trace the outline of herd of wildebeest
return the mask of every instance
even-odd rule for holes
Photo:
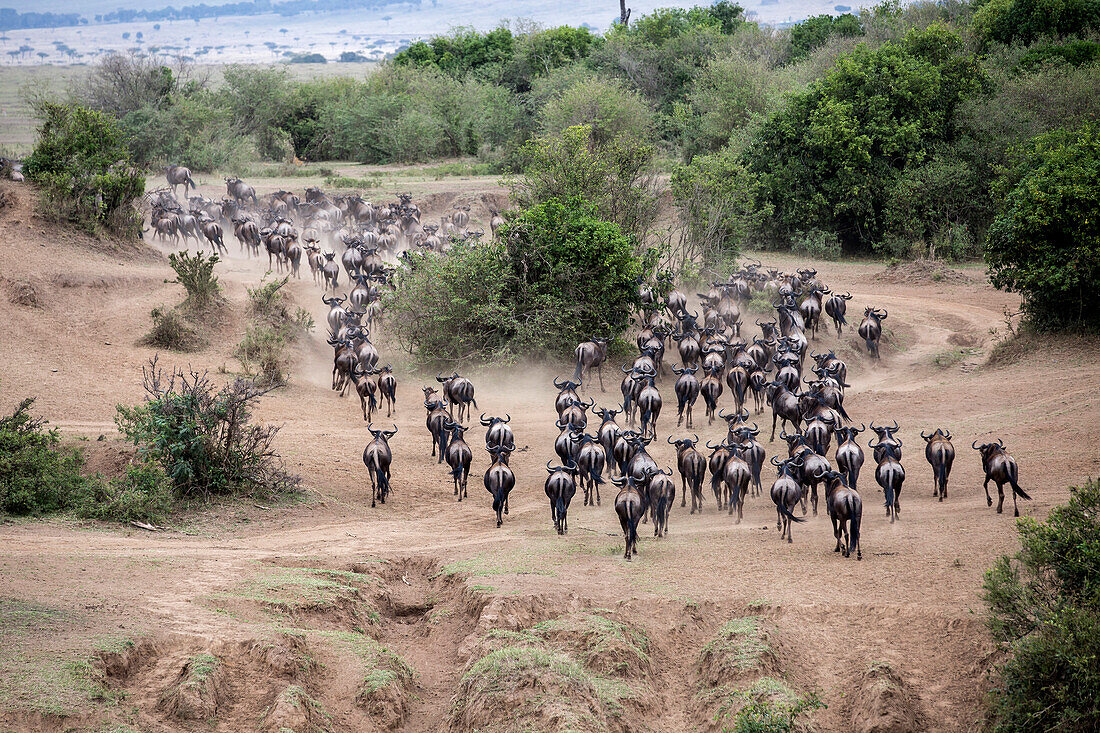
[[[781,538],[792,541],[791,524],[805,522],[808,501],[816,517],[821,487],[836,541],[835,551],[861,560],[860,535],[863,506],[858,480],[866,457],[859,436],[868,428],[876,478],[890,523],[900,517],[904,471],[898,422],[856,426],[843,407],[849,367],[831,350],[819,353],[811,348],[826,315],[841,338],[851,294],[831,291],[810,267],[789,274],[751,260],[726,278],[713,281],[694,308],[666,273],[640,283],[635,360],[621,366],[620,398],[609,408],[581,395],[606,394],[603,379],[611,339],[597,336],[576,346],[573,377],[554,380],[557,437],[544,486],[556,532],[567,533],[569,504],[580,489],[585,506],[600,506],[600,487],[609,480],[618,490],[613,503],[624,534],[626,559],[637,552],[638,524],[651,521],[657,538],[665,535],[677,490],[672,467],[662,468],[646,449],[656,438],[664,400],[659,386],[672,371],[678,429],[693,430],[695,403],[702,397],[709,426],[716,418],[728,424],[725,438],[700,450],[698,434],[665,437],[674,446],[683,508],[691,500],[691,514],[703,511],[706,473],[718,507],[741,522],[745,498],[760,496],[766,451],[750,414],[762,415],[770,408],[773,420],[768,445],[775,442],[777,425],[786,448],[767,459],[777,472],[770,488]],[[371,340],[371,331],[383,320],[386,293],[397,287],[399,271],[417,248],[445,255],[452,241],[480,237],[484,233],[469,230],[469,207],[456,207],[436,225],[421,224],[421,211],[408,194],[389,204],[375,205],[356,195],[331,196],[308,187],[303,198],[284,190],[261,197],[240,179],[226,179],[227,195],[218,201],[194,195],[185,210],[175,199],[175,186],[195,187],[188,170],[171,166],[166,175],[173,192],[162,190],[151,195],[151,229],[164,241],[206,240],[215,251],[226,251],[221,227],[231,226],[242,252],[255,257],[266,251],[270,266],[298,278],[303,250],[315,281],[324,286],[329,344],[334,348],[332,387],[343,397],[354,386],[372,438],[362,454],[372,487],[372,508],[390,495],[391,441],[398,431],[376,429],[371,419],[384,403],[388,418],[396,411],[397,379]],[[465,500],[474,451],[466,440],[476,402],[474,383],[455,372],[423,388],[426,425],[438,463],[446,462],[457,501]],[[516,448],[510,417],[479,415],[490,463],[483,476],[499,528],[508,512],[508,497],[518,482],[508,460]],[[971,446],[981,455],[988,506],[990,480],[997,485],[1001,513],[1008,483],[1018,517],[1017,497],[1031,499],[1018,485],[1016,463],[999,440]],[[955,453],[950,430],[938,427],[921,434],[933,476],[934,496],[944,502]],[[872,359],[877,359],[888,311],[867,305],[856,331]],[[772,303],[774,317],[754,321],[760,335],[742,335],[745,304],[761,294]],[[490,225],[493,235],[504,220],[493,210]],[[731,412],[719,405],[725,392],[732,396]],[[351,289],[338,296],[342,273]]]

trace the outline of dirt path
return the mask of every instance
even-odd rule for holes
[[[864,305],[886,306],[890,313],[881,364],[867,360],[855,335],[822,332],[812,348],[834,348],[849,364],[848,411],[857,422],[899,421],[907,471],[900,522],[887,523],[869,466],[860,481],[866,505],[862,562],[839,558],[825,515],[794,527],[794,544],[778,541],[768,494],[749,502],[740,526],[708,504],[700,517],[675,507],[667,539],[654,540],[645,524],[637,561],[625,563],[610,489],[597,509],[573,503],[568,537],[554,535],[541,486],[555,435],[551,377],[568,373],[568,365],[529,364],[509,371],[471,371],[481,411],[512,415],[519,451],[512,461],[519,480],[504,527],[496,530],[481,482],[486,457],[476,450],[467,501],[457,504],[424,430],[419,386],[433,380],[400,369],[392,502],[373,510],[360,455],[368,436],[356,402],[329,391],[330,351],[316,332],[298,350],[291,385],[268,398],[259,417],[283,424],[278,446],[309,492],[307,502],[264,509],[247,502],[208,509],[161,534],[61,520],[0,523],[0,609],[26,609],[35,623],[2,626],[4,646],[20,653],[0,656],[0,675],[83,654],[106,637],[171,639],[160,658],[180,659],[209,642],[248,642],[292,621],[248,616],[218,604],[274,568],[309,567],[346,571],[381,560],[417,571],[383,581],[385,593],[410,591],[431,609],[413,617],[383,616],[377,635],[418,672],[401,726],[425,732],[445,724],[486,599],[535,599],[544,616],[575,603],[631,615],[654,640],[656,703],[630,729],[687,730],[698,723],[693,677],[699,650],[726,620],[754,612],[769,618],[791,685],[818,692],[829,707],[814,714],[822,730],[839,730],[852,720],[852,687],[871,663],[890,663],[919,701],[922,731],[957,731],[977,728],[990,651],[983,628],[978,590],[985,567],[1016,543],[1012,518],[986,509],[979,462],[968,448],[971,439],[1001,436],[1021,464],[1021,482],[1036,498],[1020,510],[1039,517],[1066,498],[1068,486],[1098,472],[1097,444],[1074,450],[1070,440],[1100,421],[1098,349],[1058,345],[1001,369],[979,367],[1012,296],[991,290],[972,269],[970,283],[891,284],[878,280],[879,264],[821,262],[818,276],[835,288],[853,292],[849,320],[856,323]],[[153,352],[135,343],[148,326],[149,308],[181,299],[164,260],[93,249],[80,237],[57,237],[23,210],[0,222],[0,345],[0,408],[8,409],[24,395],[38,395],[36,409],[72,439],[84,438],[92,459],[119,443],[113,436],[114,405],[140,400],[140,367]],[[244,289],[262,278],[266,263],[242,259],[233,246],[219,272],[231,313],[204,351],[162,360],[212,370],[236,368],[231,353],[243,330]],[[62,727],[59,709],[79,724],[100,719],[100,708],[48,688],[37,691],[59,703],[50,709],[27,684],[0,686],[0,721],[21,729]],[[947,503],[935,503],[918,433],[941,425],[952,430],[959,453]],[[313,687],[329,708],[335,730],[375,725],[346,695],[355,681],[338,676],[343,664],[334,656]],[[279,691],[263,687],[265,698],[232,707],[234,717],[217,719],[216,731],[253,727]],[[156,690],[130,691],[148,730],[186,729],[156,711]],[[295,299],[324,324],[325,309],[308,275],[292,287]],[[674,465],[666,438],[676,419],[667,402],[652,453],[661,465]],[[15,305],[7,297],[18,282],[32,283],[42,306]],[[704,441],[722,437],[723,422],[695,430]],[[763,253],[763,260],[786,269],[806,262]],[[972,350],[944,368],[933,358],[962,348]],[[618,392],[612,378],[596,402],[610,405]],[[440,569],[459,573],[461,587],[442,583]],[[255,670],[242,655],[239,670]],[[752,417],[764,428],[770,414]]]

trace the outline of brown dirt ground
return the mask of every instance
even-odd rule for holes
[[[1067,487],[1099,473],[1100,451],[1078,438],[1100,422],[1096,341],[1056,341],[1005,367],[982,366],[1006,307],[1016,309],[1017,298],[990,288],[979,276],[916,284],[882,282],[880,264],[818,262],[819,276],[835,288],[851,291],[853,321],[868,303],[890,309],[881,364],[868,361],[853,333],[819,335],[815,348],[835,348],[849,363],[848,412],[859,422],[898,420],[908,469],[899,523],[886,522],[870,469],[864,466],[863,562],[838,557],[825,515],[795,526],[799,540],[779,542],[768,497],[749,501],[740,526],[712,506],[694,518],[676,506],[667,539],[642,536],[637,561],[625,563],[609,485],[596,509],[573,502],[568,537],[554,534],[542,487],[555,431],[551,377],[569,373],[565,364],[530,364],[510,371],[472,370],[480,411],[511,414],[519,451],[512,461],[519,480],[504,527],[497,530],[480,481],[486,457],[476,453],[468,501],[456,504],[443,471],[430,456],[419,391],[432,377],[400,371],[392,502],[373,510],[360,456],[368,434],[352,399],[341,399],[329,389],[331,353],[318,332],[297,349],[291,385],[269,396],[258,417],[284,425],[278,443],[289,465],[303,476],[306,499],[261,507],[249,502],[222,504],[179,517],[167,532],[69,520],[2,520],[0,528],[0,730],[98,729],[106,720],[144,730],[190,730],[194,724],[169,713],[165,697],[193,654],[206,650],[223,661],[225,670],[190,702],[216,717],[203,727],[221,731],[266,728],[361,730],[390,725],[419,732],[447,728],[454,693],[479,633],[497,624],[514,628],[582,606],[619,609],[653,639],[653,674],[661,700],[629,723],[630,730],[699,729],[693,672],[702,645],[724,621],[751,613],[767,616],[782,652],[784,678],[795,689],[817,691],[828,707],[812,716],[820,730],[837,730],[869,717],[912,722],[889,730],[979,730],[993,651],[982,624],[981,577],[995,556],[1017,546],[1012,514],[998,515],[985,505],[979,460],[966,445],[974,438],[1002,437],[1020,463],[1022,484],[1035,499],[1020,506],[1024,515],[1041,517],[1068,497]],[[14,206],[0,212],[0,266],[8,296],[0,299],[0,409],[7,410],[26,394],[39,397],[35,408],[107,469],[125,459],[113,423],[114,405],[141,400],[140,369],[154,351],[138,345],[153,307],[183,299],[159,247],[140,253],[98,244],[34,219],[25,187]],[[418,673],[405,695],[375,709],[356,703],[356,671],[322,632],[364,630],[401,654]],[[288,567],[363,573],[344,600],[293,611],[265,606],[242,589]],[[121,640],[147,639],[107,666],[108,699],[93,701],[61,682],[56,669]],[[948,426],[959,449],[947,502],[934,502],[919,431]],[[231,354],[244,326],[238,314],[202,352],[160,355],[163,363],[212,370],[239,368]],[[259,281],[264,267],[232,251],[218,271],[233,313],[242,313],[246,287]],[[281,665],[254,650],[286,626],[306,628],[313,662]],[[308,275],[293,284],[293,296],[323,324],[325,309]],[[653,453],[662,465],[674,465],[666,438],[675,422],[667,402]],[[285,688],[294,680],[318,703],[287,706]],[[487,183],[458,192],[468,202],[502,194]],[[904,691],[890,696],[877,689],[876,664]],[[962,342],[971,348],[962,361],[934,359]],[[718,439],[725,427],[697,421],[700,438]],[[903,713],[875,709],[875,699],[902,699]],[[591,392],[598,402],[613,403],[618,381],[608,376],[608,393]],[[438,182],[432,200],[446,207],[455,194]],[[786,268],[806,262],[764,253],[763,261]],[[14,296],[33,287],[33,303]]]

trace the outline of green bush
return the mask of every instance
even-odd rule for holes
[[[543,134],[547,136],[560,136],[568,128],[578,125],[587,125],[591,128],[592,142],[598,146],[606,145],[617,138],[626,138],[644,142],[652,138],[653,115],[646,102],[639,94],[625,88],[620,82],[604,80],[598,77],[589,77],[564,90],[560,96],[548,102],[539,115]]]
[[[11,415],[0,418],[0,511],[11,514],[40,514],[64,510],[70,507],[74,498],[86,492],[89,484],[96,480],[82,475],[84,460],[79,450],[60,448],[60,438],[57,429],[48,429],[46,419],[31,417],[30,410],[35,398],[28,398],[23,400]]]
[[[1100,729],[1100,541],[1100,483],[1091,480],[1085,486],[1071,489],[1070,502],[1053,509],[1045,523],[1029,517],[1018,520],[1022,549],[1012,557],[1002,556],[986,574],[982,594],[990,610],[988,623],[995,640],[1010,657],[1001,667],[991,693],[994,728],[997,733],[1054,731],[1081,733]]]
[[[1100,30],[1100,4],[1093,0],[1061,0],[1053,3],[1040,0],[987,0],[978,8],[973,21],[974,32],[981,40],[1010,44],[1015,42],[1030,43],[1045,36],[1065,37]]]
[[[637,280],[646,267],[636,255],[634,241],[612,223],[597,219],[592,208],[576,199],[567,204],[554,199],[519,212],[496,239],[483,243],[456,242],[447,254],[417,253],[410,255],[408,268],[399,273],[397,287],[387,304],[388,318],[401,345],[424,365],[467,363],[471,361],[508,361],[531,353],[561,355],[578,341],[598,334],[615,336],[625,328],[631,308],[637,303]]]
[[[995,183],[995,192],[1002,203],[1000,212],[991,225],[986,246],[986,259],[990,269],[990,280],[995,286],[1024,294],[1023,311],[1037,328],[1077,328],[1093,330],[1100,326],[1100,193],[1100,125],[1086,125],[1076,130],[1062,130],[1039,136],[1019,152],[1019,161]]]
[[[712,155],[697,156],[688,164],[677,169],[671,177],[670,188],[676,203],[680,221],[688,238],[699,253],[700,263],[705,269],[728,270],[734,263],[741,248],[750,244],[753,235],[764,218],[759,212],[753,179],[732,149],[726,148]]]
[[[1045,64],[1059,62],[1076,67],[1093,65],[1100,61],[1100,43],[1089,40],[1075,40],[1059,44],[1045,44],[1031,48],[1020,60],[1015,67],[1017,72],[1029,72]]]
[[[186,166],[194,172],[220,170],[232,172],[244,170],[260,156],[255,136],[242,133],[234,125],[231,110],[220,104],[217,98],[207,92],[195,91],[194,93],[175,95],[167,107],[148,105],[128,113],[121,118],[120,124],[126,135],[127,143],[137,163],[147,167],[161,166],[169,163]]]
[[[278,493],[298,486],[299,478],[284,471],[274,445],[278,426],[251,424],[252,410],[269,388],[260,388],[252,381],[240,379],[219,387],[212,383],[207,374],[176,369],[166,374],[154,358],[143,372],[147,397],[144,403],[133,407],[118,405],[115,421],[123,435],[137,446],[139,457],[160,466],[173,483],[177,495],[190,498],[206,498],[217,495]]]
[[[841,254],[841,245],[838,237],[834,233],[812,230],[808,232],[797,232],[790,243],[791,253],[804,254],[812,258],[825,259],[838,259]]]
[[[139,521],[158,523],[171,514],[174,508],[174,498],[171,491],[171,483],[160,466],[151,462],[139,461],[128,466],[123,475],[109,481],[88,482],[88,489],[75,503],[73,510],[76,515],[84,518],[124,522]]]
[[[225,301],[221,296],[221,289],[213,267],[220,261],[217,254],[206,255],[199,250],[193,255],[185,251],[180,253],[169,254],[169,262],[176,275],[176,279],[168,282],[182,285],[187,293],[183,307],[192,312],[203,312],[212,306],[221,305]]]
[[[302,334],[314,329],[314,320],[309,312],[299,307],[291,314],[284,288],[289,280],[289,276],[268,281],[266,277],[257,288],[247,288],[250,315],[255,325],[248,327],[244,338],[237,348],[236,354],[245,370],[262,386],[277,386],[285,384],[289,378],[290,357],[288,351],[290,345]]]
[[[802,59],[826,43],[833,36],[848,37],[863,36],[863,29],[859,18],[848,12],[837,16],[821,15],[810,17],[791,27],[789,34],[789,55],[792,60]]]
[[[41,214],[50,218],[73,223],[94,234],[105,231],[119,236],[139,237],[141,222],[133,202],[144,193],[144,176],[132,166],[132,160],[117,122],[106,115],[77,105],[61,105],[46,102],[38,105],[36,111],[41,123],[33,152],[24,163],[23,170],[29,180],[41,188],[43,196]]]
[[[771,235],[782,241],[794,232],[818,229],[837,233],[847,248],[865,250],[884,235],[886,224],[883,214],[899,177],[908,167],[921,165],[937,145],[954,138],[953,112],[962,100],[983,90],[986,76],[974,58],[966,52],[962,38],[940,24],[909,33],[901,43],[889,42],[874,50],[863,45],[838,61],[835,68],[806,92],[792,96],[786,108],[772,115],[759,129],[746,154],[749,170],[761,183],[761,203],[770,207],[767,225]]]
[[[190,351],[202,345],[203,340],[197,331],[177,309],[158,306],[151,310],[150,315],[153,322],[152,329],[140,340],[143,345],[178,351]]]
[[[657,211],[657,193],[652,169],[653,147],[635,138],[615,137],[604,143],[597,142],[589,125],[578,125],[564,129],[560,136],[552,136],[530,142],[523,150],[524,167],[522,175],[508,180],[512,202],[522,208],[530,208],[555,199],[559,201],[583,200],[593,206],[597,216],[618,225],[626,233],[642,239],[655,218]]]

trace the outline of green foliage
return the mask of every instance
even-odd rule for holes
[[[578,197],[565,201],[553,198],[520,212],[506,224],[500,236],[505,241],[513,278],[511,300],[518,313],[551,309],[563,319],[562,330],[546,339],[545,345],[562,344],[570,345],[594,335],[617,335],[627,327],[631,312],[637,304],[637,281],[644,273],[642,260],[635,255],[635,242],[614,223],[600,219],[595,209]]]
[[[863,29],[859,18],[849,13],[844,13],[838,16],[826,15],[813,16],[793,26],[789,32],[790,59],[795,60],[802,59],[824,44],[833,36],[846,37],[863,36]]]
[[[1020,152],[1019,161],[996,182],[996,194],[1004,202],[990,229],[985,251],[992,283],[998,287],[1023,293],[1023,308],[1029,320],[1039,328],[1097,328],[1100,303],[1100,125],[1086,125],[1076,130],[1062,130],[1039,136]]]
[[[593,143],[598,146],[606,145],[617,138],[625,138],[636,141],[646,141],[652,138],[653,115],[646,102],[638,93],[627,89],[617,81],[610,81],[595,77],[589,77],[564,90],[560,96],[547,103],[539,115],[543,134],[547,136],[560,136],[568,128],[579,125],[590,126]]]
[[[797,232],[792,238],[790,249],[792,253],[803,254],[816,259],[838,259],[841,254],[841,246],[839,238],[834,233],[812,230],[808,232]]]
[[[1016,42],[1030,43],[1047,36],[1065,37],[1100,30],[1100,4],[1094,0],[1060,0],[1056,2],[1046,2],[1042,0],[989,0],[978,8],[974,18],[973,27],[975,33],[982,41],[1009,44]]]
[[[1018,520],[1021,549],[1014,557],[1002,556],[986,574],[982,592],[990,611],[988,623],[994,638],[1010,656],[999,669],[999,679],[991,693],[995,732],[1061,731],[1082,733],[1100,728],[1100,582],[1100,483],[1091,480],[1085,486],[1071,489],[1070,502],[1053,509],[1045,523],[1028,517]]]
[[[922,31],[913,31],[900,43],[889,42],[874,50],[862,46],[838,61],[834,70],[804,93],[793,96],[785,109],[771,116],[759,130],[747,154],[750,171],[761,179],[762,199],[773,207],[768,223],[774,237],[784,238],[794,231],[820,230],[836,232],[848,248],[866,249],[881,237],[886,227],[882,212],[899,176],[907,167],[922,164],[937,144],[954,138],[953,111],[963,99],[982,90],[985,75],[975,59],[967,54],[958,35],[942,26],[934,25]]]
[[[582,62],[598,47],[602,39],[583,27],[560,26],[555,28],[537,30],[515,37],[514,56],[505,70],[503,81],[511,88],[520,93],[530,91],[533,81],[557,69]]]
[[[750,243],[751,236],[762,221],[755,194],[752,177],[733,151],[726,148],[712,155],[696,156],[688,165],[679,167],[671,177],[670,187],[687,236],[699,251],[703,268],[722,271],[736,259],[740,248]]]
[[[131,157],[117,122],[105,114],[77,105],[63,105],[45,102],[38,105],[36,112],[41,121],[35,148],[24,164],[23,170],[29,180],[42,188],[42,214],[58,220],[71,222],[94,234],[103,231],[122,236],[137,237],[140,232],[140,220],[132,203],[144,193],[144,177],[132,167]]]
[[[152,309],[150,313],[153,324],[152,328],[141,340],[141,344],[158,348],[180,351],[190,351],[202,345],[203,340],[197,331],[188,320],[178,309],[159,306]]]
[[[456,77],[462,77],[472,71],[488,79],[498,76],[502,66],[511,60],[515,38],[507,28],[501,27],[484,34],[469,27],[458,27],[448,36],[435,36],[427,41],[419,41],[400,51],[394,56],[393,63],[397,66],[407,66],[419,68],[434,68]]]
[[[176,279],[168,282],[182,285],[188,294],[182,306],[193,313],[200,313],[224,302],[220,294],[221,290],[217,277],[214,273],[214,266],[220,261],[217,253],[207,256],[199,250],[193,256],[187,251],[169,254],[169,262],[176,275]]]
[[[408,269],[402,272],[386,310],[400,342],[423,364],[508,360],[527,353],[555,353],[595,334],[617,334],[625,328],[630,310],[637,300],[636,281],[643,271],[642,261],[635,255],[634,242],[614,224],[598,219],[592,209],[576,199],[568,204],[553,199],[520,212],[507,226],[499,239],[484,243],[455,242],[447,254],[417,253],[410,256]]]
[[[166,375],[154,359],[143,373],[147,399],[143,404],[132,407],[118,405],[115,421],[123,435],[137,446],[140,457],[161,466],[180,496],[208,498],[213,495],[278,493],[296,487],[299,479],[283,470],[273,443],[279,427],[251,424],[252,411],[261,396],[268,391],[247,380],[239,379],[220,387],[213,385],[206,374],[176,370]]]
[[[160,522],[171,513],[174,507],[174,499],[171,489],[172,484],[160,466],[147,461],[139,461],[128,465],[123,475],[108,481],[90,481],[73,508],[77,515],[84,518],[123,522],[140,521],[155,523]]]
[[[616,223],[627,233],[642,239],[657,214],[657,197],[651,167],[654,151],[650,145],[632,137],[613,137],[605,143],[597,142],[589,125],[578,125],[564,129],[561,135],[538,139],[527,144],[522,152],[525,163],[522,176],[508,180],[513,202],[521,208],[528,208],[555,199],[561,201],[582,200],[592,205],[600,218]]]
[[[12,514],[40,514],[63,510],[70,506],[74,497],[84,493],[92,480],[82,475],[83,458],[79,451],[61,448],[58,430],[47,428],[46,419],[31,417],[30,410],[35,398],[25,398],[11,415],[0,418],[0,511]]]
[[[1046,44],[1033,47],[1020,59],[1016,66],[1016,70],[1020,72],[1032,71],[1045,64],[1056,63],[1062,63],[1076,67],[1093,65],[1100,61],[1100,43],[1090,40],[1075,40],[1059,44]]]
[[[124,115],[120,120],[120,125],[125,132],[127,143],[137,164],[148,167],[164,165],[169,163],[186,166],[194,172],[219,170],[236,171],[242,170],[259,156],[255,137],[243,134],[234,127],[231,110],[219,104],[210,93],[200,92],[176,94],[168,106],[147,105]]]
[[[259,287],[247,289],[249,300],[249,309],[254,325],[247,328],[245,336],[237,348],[236,354],[246,372],[253,376],[259,384],[266,386],[277,386],[285,384],[289,378],[289,347],[301,334],[311,331],[314,326],[314,320],[309,312],[299,307],[292,314],[283,288],[289,282],[289,276],[266,282],[266,276]]]

